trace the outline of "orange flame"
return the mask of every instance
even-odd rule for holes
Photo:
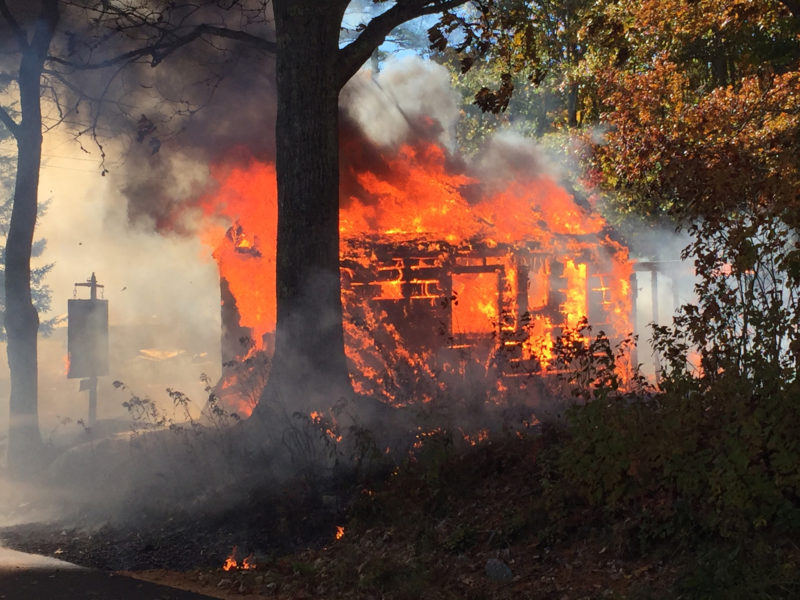
[[[237,552],[237,546],[234,546],[230,554],[226,559],[222,567],[223,571],[229,571],[234,569],[245,570],[251,570],[256,568],[256,565],[253,561],[253,555],[252,553],[243,559],[241,564],[238,563],[236,558]]]
[[[481,335],[507,348],[514,361],[534,361],[545,369],[552,358],[553,340],[563,327],[574,327],[585,316],[609,335],[621,337],[630,332],[630,276],[633,268],[626,248],[608,236],[606,222],[546,175],[520,175],[507,183],[489,185],[450,167],[445,150],[434,143],[405,144],[393,156],[381,156],[386,168],[349,173],[357,185],[342,190],[340,225],[346,352],[353,367],[351,375],[356,392],[381,394],[393,403],[401,402],[388,387],[404,377],[387,366],[389,359],[429,380],[429,390],[418,394],[423,402],[435,397],[442,385],[430,363],[437,356],[434,347],[406,344],[399,320],[415,320],[424,309],[432,314],[430,329],[443,323],[443,337],[452,348],[466,347]],[[211,168],[218,185],[214,193],[202,199],[203,239],[210,247],[237,303],[241,326],[251,329],[256,351],[265,348],[262,339],[275,328],[276,183],[274,166],[249,157],[241,167],[222,163]],[[372,243],[405,247],[406,253],[378,257]],[[234,401],[241,414],[249,416],[252,406]],[[439,368],[458,371],[458,360]],[[392,317],[392,302],[402,307]],[[438,272],[450,269],[446,280]],[[491,361],[485,356],[480,359],[487,366]]]
[[[319,426],[324,428],[324,432],[330,440],[337,443],[340,442],[343,438],[341,434],[337,433],[336,428],[336,424],[331,420],[327,422],[324,422],[322,413],[318,411],[312,411],[309,416],[312,424]]]
[[[201,229],[202,240],[212,249],[222,276],[227,280],[231,293],[235,297],[240,316],[240,325],[251,329],[256,349],[262,349],[264,334],[274,331],[276,315],[275,288],[275,247],[277,236],[277,188],[274,166],[253,160],[244,167],[231,167],[223,163],[212,167],[212,174],[219,184],[215,193],[207,196],[200,202],[205,224]]]
[[[580,321],[587,316],[586,287],[587,265],[581,263],[577,264],[571,259],[566,259],[564,266],[564,279],[567,287],[563,290],[565,297],[565,301],[561,306],[562,312],[565,316],[565,323],[566,327],[573,328],[577,327]]]
[[[257,565],[253,562],[254,556],[251,552],[251,554],[244,558],[240,567],[238,567],[242,570],[251,570],[256,569]]]
[[[225,571],[229,571],[235,568],[237,568],[238,564],[236,558],[237,547],[234,546],[230,555],[226,558],[222,568]]]

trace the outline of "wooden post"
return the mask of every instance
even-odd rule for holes
[[[88,380],[89,403],[88,410],[88,424],[89,428],[93,428],[96,422],[97,404],[97,393],[98,383],[97,366],[93,360],[90,369],[91,369]],[[90,300],[97,300],[97,289],[105,287],[97,283],[96,274],[92,272],[91,278],[84,283],[75,283],[75,286],[90,287]]]
[[[638,330],[637,324],[638,314],[638,309],[637,305],[638,297],[638,281],[636,272],[632,271],[630,276],[631,318],[632,333],[635,335]],[[631,365],[633,369],[638,368],[638,338],[631,351]]]
[[[659,319],[658,287],[658,274],[657,267],[653,266],[650,271],[651,275],[651,295],[652,317],[652,321],[658,325]]]
[[[653,265],[651,268],[651,295],[652,317],[653,323],[658,324],[659,313],[658,292],[658,273],[657,266]],[[661,365],[660,358],[657,352],[654,352],[654,367],[657,380],[661,371]]]

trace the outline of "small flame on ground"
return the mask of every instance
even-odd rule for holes
[[[336,431],[336,426],[335,421],[332,421],[329,427],[327,422],[323,422],[323,416],[321,412],[317,411],[312,411],[309,415],[311,423],[324,428],[325,434],[335,443],[341,442],[343,436]]]
[[[226,559],[222,569],[225,571],[229,571],[234,569],[245,570],[251,570],[256,568],[256,565],[253,561],[253,555],[252,553],[242,560],[241,564],[238,563],[236,558],[237,552],[237,546],[234,546],[230,554]]]
[[[237,549],[234,545],[231,555],[227,557],[223,566],[223,571],[229,571],[237,567],[237,561],[235,557]]]
[[[337,540],[341,539],[344,535],[345,534],[345,530],[344,526],[337,526],[337,530],[335,535],[335,539]]]
[[[471,434],[466,432],[462,429],[460,430],[465,441],[473,447],[488,440],[489,438],[489,429],[481,429]]]

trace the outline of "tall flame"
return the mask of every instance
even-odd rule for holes
[[[404,144],[395,153],[382,156],[383,168],[357,170],[344,158],[340,227],[346,347],[356,391],[381,393],[394,401],[387,389],[402,377],[387,366],[390,361],[407,367],[432,383],[423,397],[434,397],[440,384],[430,364],[436,352],[427,342],[414,345],[400,331],[402,320],[429,319],[423,327],[442,328],[442,339],[455,348],[482,336],[503,341],[517,361],[536,361],[545,368],[552,357],[553,339],[564,327],[574,327],[585,317],[598,322],[608,335],[622,337],[630,330],[630,279],[632,268],[626,248],[608,236],[606,222],[545,174],[521,175],[502,184],[482,182],[461,168],[453,168],[444,149],[433,143]],[[202,199],[203,235],[236,302],[241,326],[252,330],[256,351],[264,348],[262,339],[275,328],[276,179],[274,166],[249,157],[235,167],[223,162],[212,168],[217,190]],[[389,248],[403,249],[392,254]]]
[[[277,189],[274,165],[250,160],[243,166],[230,166],[224,162],[212,167],[212,174],[218,184],[215,192],[203,198],[200,204],[205,222],[201,230],[202,240],[212,249],[212,253],[219,266],[221,276],[225,278],[236,301],[240,317],[240,325],[250,329],[257,349],[263,348],[263,335],[274,331],[276,318],[275,283],[275,249],[277,234]]]

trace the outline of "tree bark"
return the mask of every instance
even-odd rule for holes
[[[337,58],[340,25],[347,1],[321,2],[307,0],[275,0],[273,4],[277,35],[276,67],[278,100],[276,130],[276,166],[278,193],[278,217],[276,266],[277,324],[275,348],[270,378],[254,413],[263,417],[276,401],[292,412],[332,406],[340,397],[352,394],[344,350],[339,263],[339,237],[338,96],[341,86],[337,80]]]
[[[569,84],[567,102],[568,122],[568,126],[575,129],[578,125],[578,112],[579,90],[579,85],[576,81]]]
[[[332,407],[339,399],[353,396],[344,349],[339,261],[339,188],[338,95],[343,86],[396,26],[422,15],[437,13],[462,4],[466,0],[413,0],[397,3],[367,23],[355,40],[339,49],[340,28],[349,0],[272,0],[276,37],[276,67],[278,104],[276,128],[276,166],[278,193],[278,212],[276,274],[277,317],[275,350],[268,382],[253,415],[268,419],[276,406],[293,412]]]
[[[18,151],[14,199],[5,252],[5,277],[7,350],[11,381],[8,453],[8,468],[11,473],[20,476],[28,474],[41,457],[42,445],[38,421],[38,383],[37,340],[39,320],[31,295],[31,253],[38,206],[38,191],[42,144],[41,79],[45,58],[59,18],[58,0],[44,0],[30,43],[28,43],[22,30],[17,30],[21,54],[18,82],[22,120],[12,131],[16,139]]]

